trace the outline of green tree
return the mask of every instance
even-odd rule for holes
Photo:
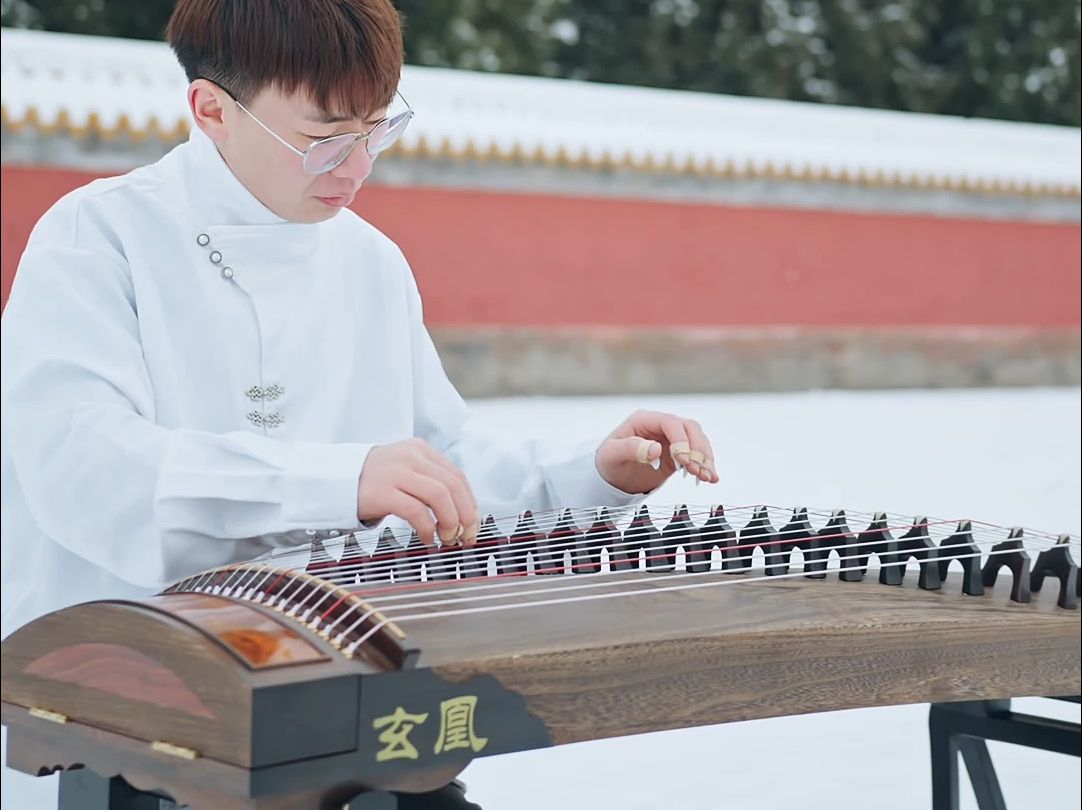
[[[555,45],[550,28],[560,0],[397,0],[395,4],[403,15],[406,63],[452,68],[534,75],[550,59]]]
[[[405,20],[405,53],[408,63],[475,70],[576,78],[595,81],[1070,125],[1080,125],[1080,37],[1082,0],[397,0]],[[160,40],[174,0],[0,0],[3,24],[62,31]]]
[[[163,38],[166,24],[176,0],[0,0],[0,21],[3,25],[63,32],[142,39],[158,40]]]

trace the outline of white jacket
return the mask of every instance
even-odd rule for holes
[[[527,509],[630,503],[634,499],[608,485],[596,472],[591,449],[549,457],[532,441],[504,447],[462,430],[468,410],[447,378],[423,324],[421,304],[409,266],[396,245],[348,209],[319,224],[290,224],[269,211],[235,178],[209,139],[193,127],[193,137],[157,163],[118,178],[99,180],[64,197],[36,225],[20,264],[3,320],[3,636],[39,614],[81,601],[143,594],[191,572],[310,539],[304,530],[356,529],[358,476],[370,447],[419,435],[448,455],[467,472],[483,512],[504,515]]]
[[[371,446],[421,436],[465,469],[483,512],[499,515],[561,506],[622,505],[638,500],[609,486],[596,471],[591,444],[573,453],[547,453],[531,440],[504,447],[463,430],[468,411],[443,370],[423,323],[421,303],[408,264],[395,244],[347,209],[322,224],[291,224],[269,211],[236,179],[209,140],[193,127],[193,137],[157,163],[118,178],[99,180],[64,197],[37,224],[26,247],[2,321],[2,636],[43,613],[93,599],[138,597],[191,572],[310,540],[308,531],[357,529],[357,480]],[[55,778],[29,779],[4,769],[4,800],[22,808],[55,807]]]

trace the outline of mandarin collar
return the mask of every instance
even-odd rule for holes
[[[193,124],[184,152],[182,163],[184,181],[188,188],[188,195],[197,216],[205,221],[207,225],[226,226],[235,225],[242,226],[261,225],[294,224],[274,213],[255,197],[234,174],[220,154],[214,142]]]
[[[313,254],[321,223],[295,223],[280,217],[256,198],[233,173],[210,138],[193,125],[187,144],[183,144],[179,168],[189,207],[189,213],[198,232],[199,245],[207,236],[211,240],[206,246],[209,256],[215,256],[223,266],[242,264],[250,268],[259,267],[264,273],[276,267],[296,269],[305,265]]]

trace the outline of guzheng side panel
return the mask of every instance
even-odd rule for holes
[[[783,580],[551,606],[540,612],[512,610],[412,622],[407,628],[424,652],[421,661],[449,679],[486,671],[526,698],[528,709],[543,720],[557,744],[680,727],[858,707],[1029,695],[1079,694],[1081,682],[1080,611],[1056,608],[1054,588],[1038,595],[1027,606],[1008,602],[1009,581],[978,598],[961,595],[956,577],[949,578],[941,591],[921,591],[908,583],[898,587],[879,585],[873,578],[860,582]]]
[[[198,628],[232,654],[250,670],[263,670],[278,667],[325,662],[331,659],[329,655],[315,646],[295,629],[244,603],[202,594],[175,594],[175,595],[151,597],[142,602]]]
[[[215,597],[179,595],[153,598],[142,602],[106,602],[81,605],[44,616],[10,636],[3,644],[2,696],[4,703],[56,713],[82,725],[120,733],[148,744],[160,742],[197,752],[200,757],[247,767],[355,749],[356,727],[348,723],[329,724],[315,714],[357,713],[358,681],[355,667],[275,619],[272,614]],[[297,720],[289,731],[272,718]]]

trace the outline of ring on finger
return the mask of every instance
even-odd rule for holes
[[[462,536],[463,530],[460,524],[453,535],[449,535],[445,538],[441,535],[440,539],[443,546],[453,546],[458,544]]]

